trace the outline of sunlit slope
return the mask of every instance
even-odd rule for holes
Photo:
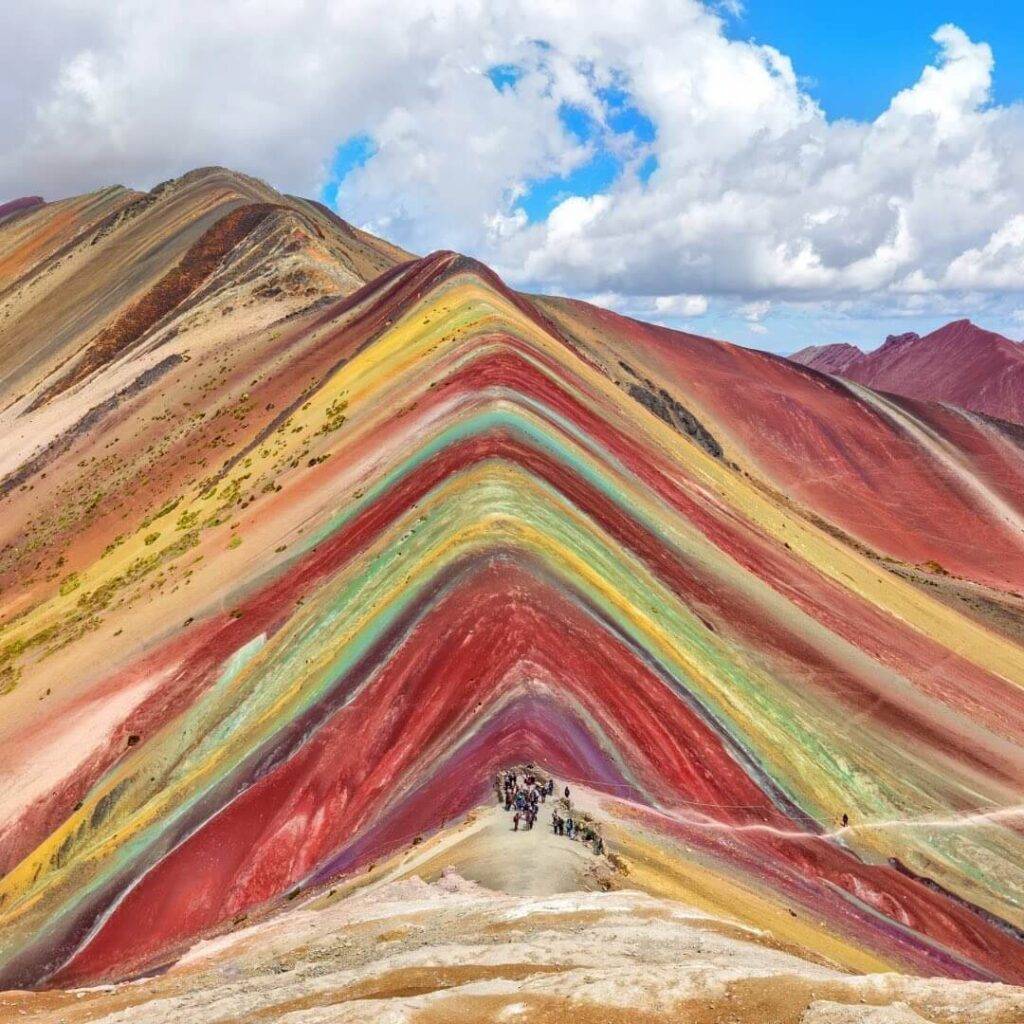
[[[83,404],[72,440],[9,491],[24,515],[10,541],[2,656],[6,785],[0,807],[0,981],[22,985],[125,976],[163,959],[201,932],[310,883],[347,875],[486,800],[495,768],[530,759],[615,797],[616,845],[637,884],[730,913],[843,966],[1022,981],[1024,848],[1020,827],[1024,659],[1012,632],[937,596],[899,555],[917,534],[870,523],[890,539],[877,550],[842,515],[841,493],[857,503],[866,494],[923,522],[984,522],[987,550],[933,530],[928,541],[943,567],[968,566],[1007,616],[1016,598],[994,585],[1024,565],[1018,490],[1024,459],[1012,439],[974,427],[969,444],[904,407],[896,411],[786,363],[713,342],[640,327],[577,305],[517,297],[484,267],[448,252],[396,266],[355,294],[187,351],[188,335],[173,339],[180,363],[97,414],[84,398],[114,368],[97,367],[51,401]],[[82,519],[62,564],[32,575],[28,547],[38,515],[29,483],[55,502],[76,472],[107,486],[102,452],[115,443],[155,458]],[[835,474],[829,488],[798,487],[801,446]],[[864,470],[869,451],[886,452],[906,476]],[[169,443],[151,441],[152,421],[192,426]],[[219,410],[193,421],[197,391],[214,396]]]
[[[141,195],[117,188],[77,199],[33,207],[0,224],[0,489],[6,508],[0,519],[0,586],[17,588],[31,601],[88,562],[128,528],[163,508],[185,486],[193,485],[251,443],[254,432],[274,420],[274,407],[297,400],[327,368],[316,351],[292,342],[295,318],[309,319],[410,257],[399,249],[351,227],[318,204],[279,195],[261,182],[216,167],[193,172]],[[248,396],[259,383],[274,391],[272,408],[253,409]]]
[[[82,369],[94,370],[154,342],[197,325],[207,315],[247,307],[264,322],[307,304],[313,296],[347,294],[410,255],[395,247],[356,230],[316,203],[280,195],[261,181],[220,168],[204,168],[140,194],[117,186],[72,199],[36,206],[0,220],[0,380],[4,380],[4,403],[27,394],[38,402],[85,376]]]
[[[1024,484],[1021,456],[1024,433],[1019,427],[951,407],[887,395],[804,368],[772,354],[652,326],[576,301],[543,298],[538,304],[582,351],[591,353],[626,390],[658,391],[661,387],[685,397],[690,409],[711,424],[734,460],[808,511],[869,546],[871,553],[915,565],[926,565],[1003,589],[1021,591],[1024,578],[1024,523],[1020,514]],[[979,543],[979,524],[984,524],[984,543]]]

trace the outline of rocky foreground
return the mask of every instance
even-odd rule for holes
[[[196,944],[164,973],[120,984],[63,991],[0,994],[0,1019],[37,1024],[221,1024],[268,1021],[284,1024],[451,1024],[486,1021],[627,1024],[684,1021],[694,1024],[925,1024],[1015,1024],[1024,1018],[1024,989],[997,984],[914,978],[890,973],[857,974],[795,955],[762,931],[678,902],[617,886],[629,885],[608,862],[538,826],[532,833],[509,833],[507,816],[489,809],[372,871],[372,881],[358,892],[340,888],[296,896],[290,910]],[[447,858],[513,892],[495,891],[440,866]]]

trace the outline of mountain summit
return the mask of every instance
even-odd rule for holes
[[[1024,425],[1024,344],[983,329],[966,319],[953,322],[925,336],[909,333],[889,337],[879,349],[866,353],[847,343],[805,348],[793,354],[791,360],[824,372],[836,374],[877,389],[927,401],[940,401]]]

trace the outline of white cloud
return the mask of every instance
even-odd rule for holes
[[[624,310],[627,300],[624,296],[608,291],[582,296],[586,301],[594,305],[610,310],[617,311]]]
[[[451,246],[479,255],[520,286],[579,294],[610,294],[623,311],[677,319],[732,307],[755,333],[770,309],[846,306],[845,316],[912,313],[949,308],[999,309],[1008,322],[1024,291],[1024,107],[994,105],[990,89],[996,53],[951,24],[936,29],[937,58],[873,122],[831,121],[811,98],[788,57],[772,47],[727,38],[719,12],[731,4],[704,6],[694,0],[488,3],[484,0],[397,0],[385,9],[370,0],[309,0],[302,4],[186,0],[165,6],[136,0],[41,0],[32,6],[8,4],[0,18],[0,39],[13,40],[0,82],[7,145],[0,159],[0,196],[38,192],[52,197],[119,181],[141,187],[203,163],[222,163],[261,176],[284,189],[314,194],[328,181],[334,148],[353,135],[371,135],[375,154],[343,181],[339,212],[419,251]],[[614,148],[628,169],[594,196],[564,196],[544,222],[530,223],[519,205],[532,180],[570,172],[588,160],[595,147]],[[607,86],[622,87],[657,129],[650,145],[611,132]],[[588,111],[600,128],[594,141],[583,144],[558,118],[562,103]],[[519,69],[516,85],[495,89],[486,69],[503,63]],[[658,166],[645,183],[634,172],[649,152]]]
[[[654,311],[662,317],[669,316],[691,317],[704,315],[708,309],[708,299],[702,295],[679,294],[679,295],[656,296],[654,302]]]
[[[424,251],[443,246],[478,249],[508,232],[509,200],[527,179],[570,171],[590,154],[558,119],[560,101],[594,102],[596,82],[558,51],[547,51],[477,0],[400,1],[386,12],[373,0],[309,0],[305,4],[185,0],[164,6],[133,0],[111,5],[104,0],[43,0],[33,5],[4,5],[0,18],[0,40],[31,39],[32,47],[12,46],[0,89],[6,136],[0,159],[0,193],[59,196],[120,182],[142,188],[202,164],[221,163],[263,177],[280,188],[315,195],[329,178],[335,148],[352,136],[368,132],[376,145],[370,165],[346,182],[345,215],[386,229],[398,240]],[[497,91],[487,76],[487,68],[506,61],[525,68],[515,90]],[[50,36],[33,28],[40,22],[59,26]],[[58,30],[71,17],[81,20],[75,30]]]
[[[952,261],[946,271],[945,280],[950,287],[957,289],[1011,290],[1020,287],[1020,283],[1024,278],[1024,214],[1019,214],[992,233],[983,246],[969,249]]]
[[[762,322],[772,309],[772,302],[768,300],[759,300],[741,305],[739,312],[745,321],[747,330],[755,335],[765,335],[769,333],[768,327]]]
[[[741,307],[740,312],[744,319],[752,323],[760,322],[771,310],[772,304],[769,300],[762,300],[754,302],[748,303]]]
[[[627,180],[608,191],[605,207],[586,229],[592,244],[621,258],[580,264],[561,249],[545,224],[524,229],[517,241],[530,276],[623,292],[694,291],[753,302],[765,297],[793,301],[870,297],[883,306],[902,291],[973,288],[1024,289],[1024,274],[1015,247],[1014,218],[1024,212],[1024,174],[1016,154],[1024,144],[1024,108],[991,105],[992,51],[951,25],[935,32],[940,57],[872,123],[831,122],[801,90],[788,61],[772,49],[729,40],[706,21],[667,47],[652,39],[637,47],[630,74],[636,97],[658,126],[658,169],[645,189]]]
[[[933,120],[939,135],[951,135],[971,128],[964,115],[977,110],[988,100],[994,63],[991,49],[986,43],[974,44],[958,26],[945,23],[934,33],[933,38],[942,48],[943,60],[941,65],[925,68],[919,80],[913,87],[903,90],[894,97],[889,109],[879,122],[909,120],[924,117]]]

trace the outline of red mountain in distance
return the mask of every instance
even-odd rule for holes
[[[923,400],[941,401],[1024,425],[1024,344],[983,329],[965,319],[953,322],[925,336],[911,332],[888,337],[883,345],[875,351],[864,353],[854,345],[843,343],[805,348],[790,356],[791,360],[823,372],[842,376],[873,388]]]
[[[10,215],[20,212],[24,210],[31,209],[44,204],[42,197],[36,196],[27,196],[0,203],[0,220]]]

